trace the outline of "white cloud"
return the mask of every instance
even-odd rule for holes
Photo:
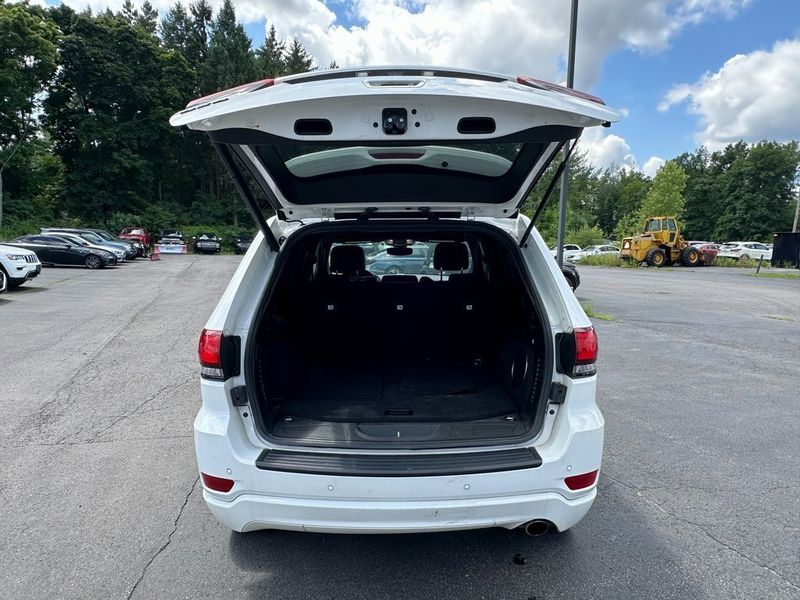
[[[644,164],[641,169],[643,173],[649,177],[654,177],[660,168],[665,164],[666,160],[658,156],[651,156]]]
[[[639,171],[652,178],[666,161],[658,156],[651,156],[641,165],[631,150],[630,145],[623,137],[610,133],[606,129],[596,128],[585,129],[576,151],[584,152],[587,160],[592,167],[599,169],[634,171]]]
[[[716,73],[707,73],[695,84],[681,84],[671,89],[659,105],[659,110],[667,110],[675,105],[686,103],[688,112],[698,116],[701,129],[696,136],[696,141],[714,150],[741,139],[753,143],[767,138],[782,141],[800,138],[800,121],[797,117],[797,108],[800,102],[800,39],[777,42],[770,51],[758,51],[730,58]]]
[[[324,66],[334,59],[342,66],[373,64],[433,64],[493,70],[511,74],[527,74],[553,80],[563,80],[569,17],[569,2],[562,0],[541,0],[536,2],[513,0],[351,0],[330,5],[352,16],[359,25],[346,27],[337,22],[336,16],[323,0],[233,0],[241,22],[255,23],[269,19],[282,37],[298,37]],[[576,88],[590,88],[598,81],[603,59],[616,48],[626,47],[655,52],[665,47],[676,32],[688,25],[716,16],[731,17],[750,1],[748,0],[604,0],[581,3],[579,12],[576,75]],[[63,0],[75,8],[90,6],[96,11],[109,7],[118,11],[124,0]],[[164,11],[175,0],[150,0],[158,9]],[[211,0],[217,8],[222,0]]]
[[[577,147],[578,151],[585,152],[587,160],[593,167],[601,169],[615,169],[638,170],[638,164],[627,141],[623,137],[608,133],[604,130],[596,127],[585,130]]]

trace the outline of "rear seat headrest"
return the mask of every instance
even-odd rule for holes
[[[348,245],[342,245],[333,247],[330,254],[330,269],[331,273],[336,273],[348,276],[355,276],[365,272],[365,256],[364,251],[360,246]]]
[[[467,246],[461,242],[439,242],[435,248],[433,261],[435,270],[454,271],[460,271],[468,268],[469,262],[469,258]]]

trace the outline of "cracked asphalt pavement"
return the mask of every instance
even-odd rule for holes
[[[283,598],[475,598],[519,600],[573,598],[800,598],[800,281],[753,278],[736,269],[641,270],[582,268],[578,296],[614,320],[596,322],[600,340],[598,400],[606,418],[606,446],[598,499],[586,519],[569,533],[534,538],[503,530],[396,536],[343,536],[281,532],[232,534],[213,519],[202,501],[193,452],[192,421],[200,399],[195,347],[200,330],[240,260],[233,256],[176,256],[104,270],[45,269],[40,278],[0,298],[0,599]]]

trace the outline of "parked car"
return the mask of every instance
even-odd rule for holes
[[[118,237],[106,230],[93,228],[86,230],[95,234],[104,240],[111,242],[121,243],[133,251],[129,252],[127,257],[130,259],[140,257],[145,255],[144,245],[137,239],[125,239]]]
[[[118,236],[122,239],[139,241],[142,246],[142,252],[141,256],[147,256],[153,244],[153,240],[151,235],[148,230],[142,227],[125,227]]]
[[[714,264],[719,251],[720,246],[713,243],[700,243],[695,246],[699,251],[700,255],[700,264],[709,266]]]
[[[570,253],[567,257],[570,261],[578,262],[588,256],[597,256],[604,255],[619,256],[620,248],[612,245],[594,245],[588,247],[577,253]]]
[[[125,260],[123,251],[117,250],[112,250],[95,244],[91,244],[80,236],[67,234],[62,232],[52,232],[46,235],[48,235],[67,244],[88,249],[94,249],[100,251],[104,251],[111,255],[111,260],[107,266],[115,266]]]
[[[487,527],[523,528],[531,534],[567,530],[584,518],[595,498],[603,450],[604,421],[596,402],[597,341],[593,325],[573,296],[540,234],[520,210],[530,187],[588,126],[608,125],[619,116],[596,98],[534,79],[428,68],[338,69],[263,81],[194,101],[171,118],[171,125],[208,132],[261,230],[202,331],[198,347],[202,402],[193,430],[204,501],[219,521],[233,530],[284,529],[315,532],[382,533],[443,531]],[[447,278],[363,277],[368,265],[361,243],[411,239],[411,245],[435,243],[433,268],[454,273]],[[249,184],[259,187],[275,215],[268,220]],[[540,215],[548,200],[546,195],[533,210]],[[414,116],[417,112],[436,115],[434,121]]]
[[[5,243],[0,245],[0,271],[3,275],[3,282],[4,289],[14,289],[28,281],[38,276],[41,272],[41,263],[37,255],[34,251],[25,249],[21,247]]]
[[[244,254],[249,248],[253,241],[253,235],[246,233],[244,233],[237,236],[234,241],[234,254]]]
[[[159,253],[172,254],[185,254],[187,251],[187,245],[185,237],[181,231],[174,229],[169,229],[167,230],[162,230],[156,243],[154,248],[158,249]]]
[[[42,228],[41,233],[47,235],[52,235],[66,239],[78,245],[86,245],[105,250],[114,255],[118,263],[124,262],[127,258],[131,258],[135,257],[135,252],[131,246],[127,244],[107,241],[91,231],[85,230],[61,228]]]
[[[365,258],[366,262],[366,269],[370,272],[376,275],[415,274],[423,274],[423,266],[428,255],[428,245],[423,243],[416,243],[404,249],[410,252],[407,255],[403,254],[392,254],[400,251],[400,248],[388,248],[373,255],[368,259]]]
[[[570,261],[564,260],[562,266],[562,273],[573,291],[573,292],[580,286],[580,278],[576,264]]]
[[[3,270],[1,268],[0,270],[0,294],[5,293],[7,289],[7,279],[5,274]]]
[[[77,245],[51,235],[31,235],[17,238],[6,244],[8,245],[25,249],[36,253],[42,265],[55,266],[67,266],[82,265],[90,269],[103,268],[107,266],[116,264],[116,257],[111,253],[105,250]]]
[[[767,245],[757,242],[729,242],[721,244],[718,257],[722,258],[743,259],[758,259],[763,257],[766,260],[770,260],[772,256],[772,251]]]
[[[195,247],[195,252],[209,254],[220,253],[221,249],[221,240],[215,233],[203,232],[194,237]]]
[[[573,255],[582,251],[581,246],[574,244],[564,244],[563,249],[563,254],[565,258],[569,254]],[[553,246],[550,248],[550,252],[553,257],[557,257],[557,246]]]

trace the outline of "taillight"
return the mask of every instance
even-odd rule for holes
[[[574,491],[591,487],[596,481],[598,473],[598,470],[590,472],[572,476],[565,478],[565,484],[569,489]]]
[[[222,349],[223,331],[204,329],[201,334],[198,347],[198,355],[201,366],[201,376],[206,378],[222,380],[224,377],[222,366]]]
[[[235,482],[231,479],[223,478],[201,473],[203,485],[207,488],[211,490],[225,493],[230,491],[233,487]]]
[[[587,377],[596,374],[596,362],[598,354],[598,344],[594,327],[585,327],[575,328],[571,334],[559,334],[558,341],[558,371],[572,377]]]
[[[240,374],[240,337],[231,335],[224,335],[222,331],[204,329],[201,334],[198,346],[198,355],[201,366],[201,376],[206,379],[223,380]]]
[[[588,376],[596,373],[596,369],[595,365],[598,354],[598,345],[596,333],[593,327],[575,328],[573,332],[575,340],[575,361],[573,369],[573,375],[580,376]]]

